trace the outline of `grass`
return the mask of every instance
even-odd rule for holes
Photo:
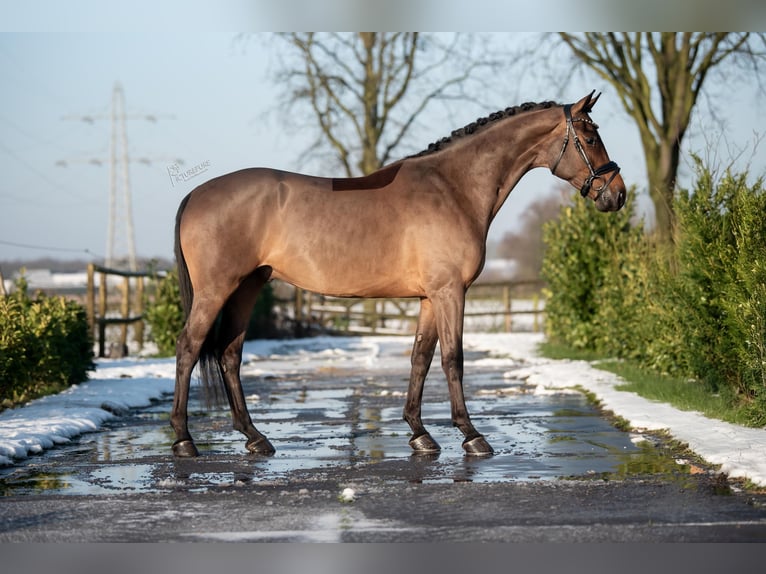
[[[545,357],[558,360],[564,359],[577,360],[594,361],[603,359],[604,358],[592,351],[573,349],[560,344],[552,343],[548,341],[544,341],[539,347],[540,353]]]
[[[626,381],[623,385],[617,386],[618,390],[633,392],[649,400],[654,400],[669,404],[681,410],[699,412],[710,418],[747,426],[752,424],[752,418],[747,406],[738,401],[731,391],[715,392],[708,386],[698,381],[681,379],[663,375],[641,368],[629,362],[605,359],[589,351],[573,350],[563,346],[546,342],[541,345],[540,350],[542,355],[552,359],[586,360],[592,363],[594,367],[616,374]]]

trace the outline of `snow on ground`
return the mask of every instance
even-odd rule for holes
[[[555,361],[538,357],[537,347],[544,337],[533,333],[488,334],[466,333],[465,350],[487,352],[487,357],[466,362],[466,376],[470,378],[471,366],[489,367],[504,371],[505,378],[525,381],[540,393],[558,392],[578,387],[593,393],[606,409],[625,419],[636,429],[665,430],[710,463],[721,465],[721,470],[732,477],[747,478],[756,484],[766,486],[766,430],[746,428],[710,419],[697,413],[680,411],[665,404],[654,402],[615,388],[623,382],[618,376],[597,369],[583,361]],[[105,423],[130,409],[144,406],[173,392],[175,362],[171,359],[134,358],[122,360],[99,360],[90,380],[58,394],[33,401],[23,407],[0,413],[0,465],[10,465],[59,444],[67,442],[83,433],[96,431]],[[247,342],[242,369],[244,375],[275,375],[343,369],[360,369],[376,371],[408,371],[411,337],[368,336],[364,337],[322,337],[299,340],[272,340]]]
[[[92,379],[79,385],[75,385],[58,394],[48,396],[32,401],[25,406],[0,413],[0,466],[8,465],[56,445],[68,442],[81,434],[98,430],[104,423],[132,409],[150,405],[152,399],[159,399],[165,394],[173,392],[173,379],[174,363],[167,361],[148,362],[136,360],[132,361],[101,361]]]

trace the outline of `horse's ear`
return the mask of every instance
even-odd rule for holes
[[[595,90],[594,90],[589,94],[587,95],[579,101],[573,106],[573,112],[575,113],[580,112],[585,113],[589,113],[593,107],[600,97],[601,93],[600,93],[593,97]]]

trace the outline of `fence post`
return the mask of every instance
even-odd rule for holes
[[[318,304],[320,305],[320,309],[318,317],[318,323],[321,327],[325,328],[325,314],[324,307],[326,300],[323,295],[319,295],[319,299]]]
[[[136,323],[134,327],[134,341],[139,344],[139,349],[143,349],[144,335],[144,277],[142,276],[137,277],[136,294],[136,307],[137,315],[141,317],[141,320]]]
[[[303,290],[297,287],[296,286],[295,290],[294,317],[295,315],[295,335],[298,336],[302,335],[302,330],[301,326],[303,317]]]
[[[511,286],[507,284],[503,288],[503,296],[505,316],[505,332],[511,332],[512,328],[511,303]]]
[[[533,312],[534,310],[533,318],[534,316],[533,325],[533,332],[540,332],[539,323],[539,312],[538,314],[539,306],[539,297],[538,293],[533,293]]]
[[[86,312],[87,320],[91,336],[95,337],[95,288],[94,281],[95,267],[93,263],[89,263],[87,267],[86,307]]]
[[[128,320],[130,313],[130,277],[126,275],[123,279],[121,310],[121,315],[124,320]],[[119,343],[120,345],[120,352],[125,355],[127,355],[127,345],[128,323],[124,321],[121,325],[121,334]]]
[[[98,320],[98,344],[99,350],[98,357],[104,357],[105,355],[106,313],[107,309],[107,274],[103,271],[99,273],[99,297]]]

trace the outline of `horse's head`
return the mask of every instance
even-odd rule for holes
[[[590,197],[600,211],[617,211],[625,204],[626,190],[623,178],[619,175],[620,167],[610,159],[598,132],[598,126],[587,116],[601,94],[594,98],[592,92],[574,104],[564,105],[563,127],[555,131],[560,135],[563,131],[562,141],[553,152],[550,165],[551,172],[579,189],[583,197]]]

